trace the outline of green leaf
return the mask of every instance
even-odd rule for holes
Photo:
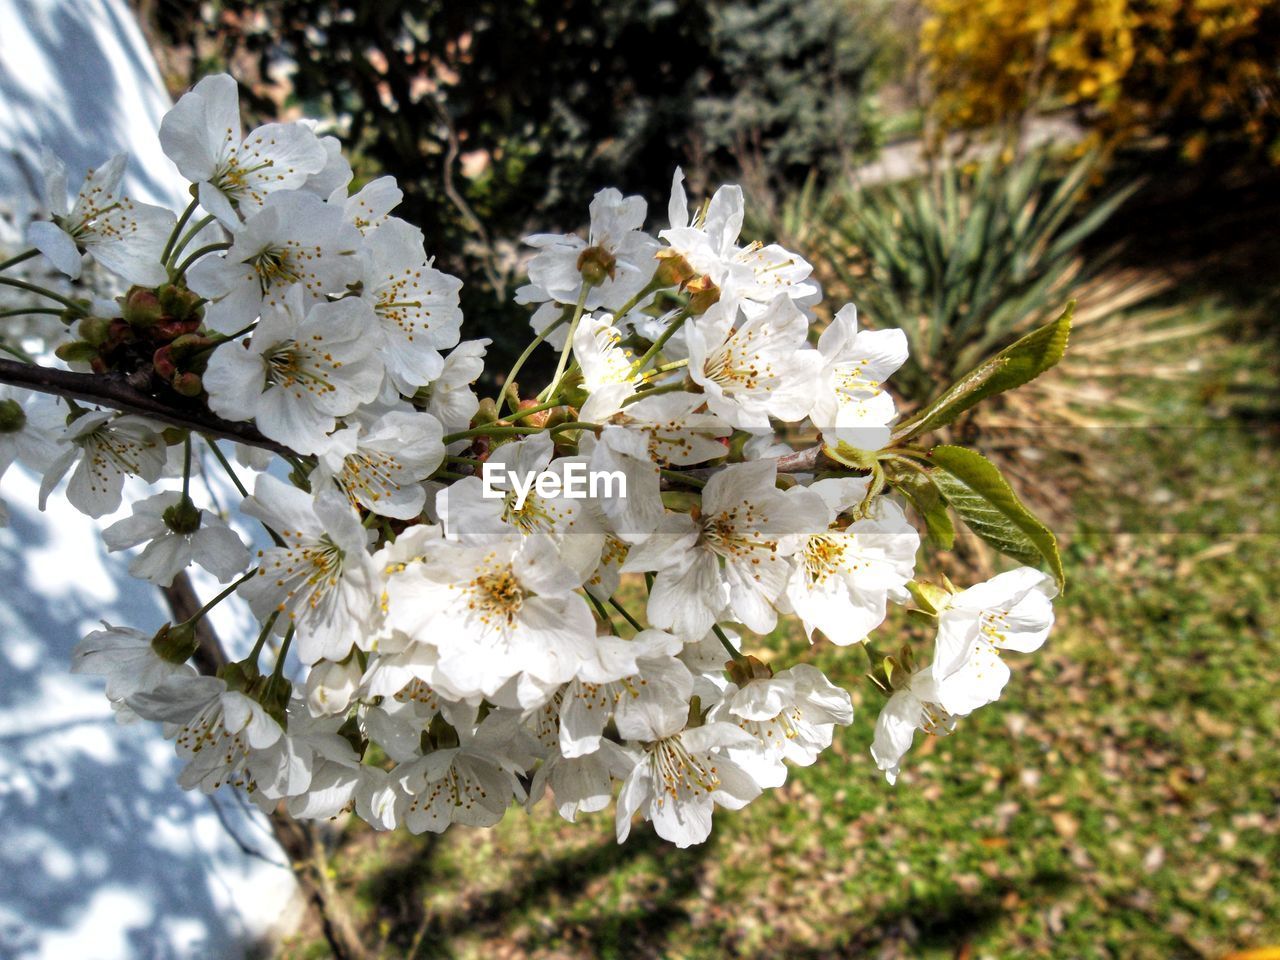
[[[954,529],[945,501],[927,471],[898,459],[887,459],[881,462],[887,481],[907,499],[924,520],[929,539],[942,549],[951,549],[954,543]]]
[[[985,398],[1025,384],[1058,363],[1066,349],[1075,304],[1072,300],[1057,319],[1030,333],[980,365],[963,377],[923,411],[912,418],[895,432],[894,439],[898,441],[907,440],[951,423],[963,412]]]
[[[1064,585],[1065,577],[1054,534],[1023,505],[995,465],[976,452],[955,446],[941,445],[930,451],[930,460],[936,466],[930,475],[938,489],[965,523],[984,541],[1004,554],[1029,565],[1046,563],[1060,586]]]

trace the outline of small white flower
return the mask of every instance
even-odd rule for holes
[[[237,534],[219,517],[207,511],[196,509],[188,499],[189,511],[182,511],[179,506],[183,499],[181,491],[165,491],[134,503],[132,516],[116,522],[103,531],[103,538],[110,552],[147,543],[146,547],[130,562],[129,571],[133,576],[161,586],[169,586],[176,575],[193,562],[197,562],[222,582],[226,582],[245,569],[249,561],[249,552]]]
[[[902,590],[914,574],[915,559],[920,537],[898,504],[884,497],[877,497],[866,516],[842,526],[836,522],[841,513],[863,501],[870,481],[866,478],[841,478],[818,481],[807,488],[821,497],[829,510],[830,526],[799,537],[798,542],[790,543],[794,564],[785,596],[812,641],[814,629],[821,630],[831,642],[842,646],[860,642],[885,619],[888,596]]]
[[[258,784],[277,780],[280,773],[281,752],[271,749],[279,744],[284,732],[279,723],[268,714],[260,703],[243,693],[229,689],[223,680],[206,676],[172,677],[151,690],[134,693],[125,702],[140,716],[174,725],[166,730],[175,739],[176,753],[188,763],[179,776],[179,784],[185,789],[199,788],[209,794],[225,784],[243,788],[256,802],[263,803]]]
[[[702,386],[708,407],[732,426],[744,429],[770,427],[770,416],[789,423],[803,419],[813,407],[815,383],[821,361],[818,352],[807,347],[808,321],[789,299],[779,295],[767,307],[737,326],[740,303],[723,299],[702,316],[685,324],[689,355],[688,374],[692,380]]]
[[[88,172],[72,206],[68,210],[66,168],[46,150],[42,158],[45,167],[47,200],[54,220],[33,222],[28,231],[28,241],[43,253],[54,266],[72,279],[79,278],[82,268],[82,249],[104,267],[130,282],[151,286],[166,282],[167,274],[160,255],[177,219],[171,211],[132,200],[120,192],[127,156],[119,154],[97,169]]]
[[[857,309],[851,304],[842,308],[819,338],[818,350],[823,362],[811,420],[829,441],[834,439],[863,450],[879,450],[891,439],[889,425],[897,415],[894,400],[884,389],[884,383],[907,359],[907,342],[902,330],[857,331]]]
[[[577,304],[582,292],[584,262],[593,261],[602,273],[601,279],[586,293],[585,310],[619,309],[649,282],[657,266],[654,256],[660,245],[642,230],[648,204],[639,196],[625,197],[617,189],[609,188],[597,192],[590,205],[590,226],[587,241],[576,235],[538,234],[525,238],[525,243],[540,250],[528,267],[530,284],[517,292],[517,302],[528,303],[551,300],[564,304]]]
[[[890,784],[896,783],[901,759],[910,748],[916,731],[921,730],[928,735],[948,735],[954,728],[956,719],[937,702],[938,690],[929,668],[926,666],[909,675],[890,697],[878,717],[871,749],[872,756]]]
[[[125,723],[137,717],[124,703],[127,698],[137,693],[154,690],[170,677],[195,677],[195,670],[190,665],[170,661],[159,656],[152,645],[152,637],[130,628],[112,626],[104,622],[102,630],[92,632],[77,644],[72,653],[71,672],[100,676],[106,679],[106,695],[117,712],[117,719]]]
[[[1011,672],[1001,657],[1002,651],[1033,652],[1044,644],[1054,620],[1051,601],[1058,591],[1051,577],[1030,567],[1021,567],[954,594],[940,614],[932,672],[937,685],[937,701],[952,714],[963,715],[999,698]]]
[[[162,148],[186,179],[197,184],[200,204],[230,228],[238,224],[237,212],[247,216],[261,207],[271,192],[301,188],[311,175],[320,173],[328,163],[328,152],[308,126],[301,123],[267,123],[242,138],[237,84],[228,74],[205,77],[167,113],[160,124],[159,137]]]
[[[671,227],[658,234],[700,274],[709,278],[720,290],[722,299],[741,299],[743,312],[750,316],[757,316],[780,294],[802,308],[820,297],[820,287],[810,279],[812,268],[803,258],[775,244],[766,246],[756,243],[743,247],[737,245],[744,218],[744,201],[741,187],[727,184],[718,189],[704,210],[691,220],[681,171],[678,167],[674,174],[668,211]]]
[[[600,422],[622,410],[624,401],[636,392],[636,378],[631,369],[635,357],[617,345],[621,338],[621,333],[612,323],[612,315],[602,314],[596,317],[583,317],[574,336],[573,355],[579,364],[583,379],[582,385],[589,395],[580,412],[581,419],[588,422]]]
[[[329,435],[339,418],[353,413],[357,407],[376,398],[384,374],[374,355],[373,316],[369,306],[357,297],[316,304],[305,312],[301,294],[294,289],[280,306],[265,311],[249,342],[229,341],[214,351],[203,378],[212,411],[231,420],[254,420],[262,434],[300,453],[324,452],[333,442]]]
[[[647,606],[650,623],[688,639],[703,637],[723,614],[759,633],[768,633],[777,624],[774,603],[783,592],[791,570],[783,552],[794,534],[827,527],[827,510],[820,497],[800,487],[784,492],[775,488],[776,464],[770,460],[726,466],[708,481],[702,492],[701,516],[696,520],[685,514],[668,514],[664,530],[636,539],[623,566],[623,572],[657,571]]]
[[[598,505],[620,535],[645,534],[656,530],[664,513],[660,493],[660,468],[686,466],[725,456],[727,447],[721,440],[732,432],[730,427],[712,414],[693,412],[704,404],[704,397],[697,394],[675,392],[642,399],[628,405],[610,419],[595,443],[585,435],[579,449],[589,457],[590,469],[603,473],[620,472],[626,479],[627,496],[603,499]]]
[[[664,731],[664,736],[629,751],[634,765],[625,779],[616,804],[616,833],[619,844],[628,838],[633,815],[638,811],[652,823],[657,834],[683,848],[706,841],[711,829],[713,808],[717,805],[732,810],[740,809],[761,793],[758,783],[729,756],[730,747],[754,748],[758,743],[753,736],[731,723],[713,722],[682,731],[679,725]]]
[[[472,734],[464,728],[457,731],[460,743],[458,747],[434,750],[416,760],[400,764],[392,773],[399,786],[409,799],[401,820],[412,833],[442,832],[453,822],[474,826],[492,826],[500,821],[512,802],[523,802],[526,794],[516,775],[517,767],[510,755],[511,739],[519,730],[510,718],[494,712]]]
[[[447,432],[456,432],[467,428],[478,409],[479,402],[471,386],[484,370],[484,356],[490,339],[463,341],[445,357],[441,373],[425,390],[427,401],[426,410],[440,421]]]
[[[374,568],[366,546],[365,530],[343,495],[330,488],[313,497],[267,474],[258,476],[253,495],[243,502],[241,511],[263,522],[280,536],[285,544],[260,553],[259,574],[238,588],[258,618],[265,621],[273,612],[284,614],[276,629],[289,622],[297,627],[297,652],[302,662],[310,665],[321,659],[343,660],[355,645],[369,649],[377,599]]]
[[[681,646],[679,639],[658,630],[645,630],[629,642],[613,637],[597,637],[598,657],[581,665],[578,676],[567,685],[560,699],[559,722],[559,751],[566,759],[593,753],[602,746],[604,728],[612,718],[620,737],[627,740],[652,740],[687,718],[689,700],[693,690],[693,678],[687,667],[675,657]]]
[[[0,384],[0,477],[17,460],[34,471],[42,472],[48,469],[59,453],[57,438],[65,424],[65,417],[54,399],[48,395]]]
[[[350,656],[341,662],[321,660],[311,666],[306,678],[306,702],[312,716],[320,717],[345,713],[359,690],[362,674],[359,662]]]
[[[411,409],[394,409],[378,414],[358,414],[353,425],[334,433],[330,447],[320,454],[316,478],[320,483],[331,479],[344,489],[352,502],[382,516],[410,520],[421,514],[427,494],[421,482],[432,474],[444,458],[443,430],[438,420],[429,414]]]
[[[74,466],[66,491],[67,500],[85,515],[96,518],[115,511],[120,506],[125,476],[138,476],[150,483],[158,480],[165,467],[167,456],[164,440],[150,422],[135,416],[118,416],[110,412],[93,411],[83,414],[65,428],[61,441],[67,446],[49,468],[41,485],[39,505],[44,510],[49,495],[62,477]]]
[[[386,626],[409,636],[417,644],[435,649],[437,658],[425,680],[455,701],[478,697],[512,702],[525,709],[543,704],[560,685],[575,677],[580,664],[590,657],[595,638],[594,620],[582,597],[574,592],[582,579],[562,561],[554,543],[544,535],[513,536],[474,546],[443,540],[424,542],[422,559],[392,571],[385,585]]]
[[[309,193],[291,192],[274,195],[235,232],[231,248],[223,254],[203,257],[185,272],[189,288],[212,301],[205,307],[205,324],[214,331],[230,335],[248,326],[254,319],[271,308],[282,306],[287,295],[297,290],[304,305],[322,301],[327,294],[340,294],[360,278],[363,267],[358,253],[362,241],[359,232],[344,221],[342,210]]]
[[[432,267],[424,249],[421,231],[398,218],[390,218],[367,235],[368,260],[363,296],[373,307],[382,337],[378,352],[392,385],[401,393],[411,395],[419,388],[440,377],[444,364],[440,351],[458,345],[462,314],[458,304],[461,281]]]
[[[731,750],[731,755],[764,788],[781,787],[787,775],[784,759],[805,767],[814,763],[819,753],[831,745],[835,725],[847,726],[853,720],[853,706],[848,692],[834,685],[816,668],[807,664],[799,664],[770,677],[753,679],[740,688],[733,687],[726,691],[726,698],[711,712],[710,719],[735,723],[758,740],[763,749]]]

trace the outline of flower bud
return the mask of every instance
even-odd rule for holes
[[[188,621],[175,625],[167,623],[161,627],[151,641],[152,650],[162,659],[172,663],[184,663],[194,655],[198,646],[198,639],[194,625]]]
[[[591,246],[582,251],[578,258],[577,267],[585,282],[591,286],[598,286],[608,279],[612,280],[616,275],[616,258],[601,246]]]
[[[152,362],[155,374],[162,379],[171,380],[178,371],[168,346],[159,349],[154,352]]]
[[[197,374],[189,371],[176,373],[172,378],[171,385],[175,392],[189,398],[199,397],[203,391],[202,378]]]
[[[91,301],[84,298],[76,298],[71,305],[65,308],[60,315],[60,320],[68,327],[79,319],[88,315],[91,308]]]
[[[200,320],[203,316],[203,308],[198,295],[185,287],[172,284],[167,284],[160,287],[158,291],[158,300],[165,314],[173,320],[181,321]]]
[[[687,308],[692,316],[701,316],[712,306],[719,301],[721,295],[720,288],[705,275],[688,282],[686,289],[691,294]]]
[[[77,332],[80,338],[96,347],[100,347],[107,342],[111,334],[112,320],[100,317],[90,316],[80,320],[77,328]]]
[[[255,684],[251,694],[260,703],[267,714],[277,721],[282,728],[287,728],[287,710],[292,690],[292,683],[286,678],[274,673],[269,676],[258,680]]]
[[[681,286],[694,278],[696,272],[684,257],[673,249],[664,247],[656,256],[659,262],[654,280],[664,287]]]
[[[731,660],[726,663],[726,671],[733,683],[740,687],[744,687],[751,681],[757,679],[770,679],[773,675],[772,668],[754,656],[748,655],[739,660]]]
[[[136,328],[147,328],[160,321],[165,313],[159,297],[154,290],[139,286],[134,286],[119,301],[121,305],[121,315],[127,323]]]
[[[477,412],[473,417],[471,422],[473,426],[479,426],[495,422],[499,419],[499,413],[496,401],[492,398],[486,397],[480,400]]]
[[[81,340],[61,344],[55,351],[55,356],[67,363],[80,362],[88,362],[98,357],[98,348],[91,343]]]
[[[25,412],[20,404],[12,399],[2,399],[0,403],[0,434],[16,433],[22,430],[27,420]]]
[[[166,525],[175,533],[181,535],[186,535],[194,533],[200,528],[202,520],[201,511],[194,504],[188,496],[163,511],[162,518]]]

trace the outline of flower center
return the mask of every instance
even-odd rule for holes
[[[287,286],[299,281],[302,277],[293,264],[289,249],[283,247],[267,247],[242,262],[253,268],[258,277],[261,292],[264,296],[275,285]]]
[[[470,598],[467,608],[477,612],[482,623],[489,625],[513,625],[523,605],[524,592],[510,564],[481,570],[470,583]]]
[[[842,566],[847,545],[836,537],[824,534],[812,536],[807,539],[802,552],[802,561],[808,580],[811,584],[820,584],[840,570]]]
[[[720,786],[717,767],[691,754],[684,745],[679,734],[647,745],[650,767],[654,783],[660,784],[661,794],[656,798],[660,807],[668,795],[673,801],[699,798],[712,792]]]

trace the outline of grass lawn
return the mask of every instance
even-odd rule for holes
[[[1060,623],[1041,654],[1019,658],[1003,700],[962,721],[953,737],[917,740],[895,788],[882,781],[867,751],[881,698],[860,676],[866,663],[860,651],[807,645],[795,630],[774,637],[785,662],[806,658],[855,692],[856,720],[811,769],[794,768],[787,784],[738,813],[717,812],[711,841],[699,848],[676,851],[642,826],[622,848],[613,841],[612,811],[566,825],[544,804],[530,817],[515,809],[494,831],[452,830],[442,838],[374,834],[358,822],[348,825],[332,865],[369,945],[392,957],[595,957],[851,957],[1221,957],[1234,949],[1280,944],[1280,650],[1274,570],[1280,569],[1280,504],[1273,487],[1278,465],[1275,438],[1244,420],[1214,414],[1216,389],[1210,376],[1159,395],[1161,429],[1106,430],[1096,447],[1113,480],[1076,499],[1074,530],[1063,530],[1070,585],[1057,607]],[[322,939],[304,934],[284,946],[284,957],[327,957]],[[899,618],[876,635],[882,647],[907,626]]]

